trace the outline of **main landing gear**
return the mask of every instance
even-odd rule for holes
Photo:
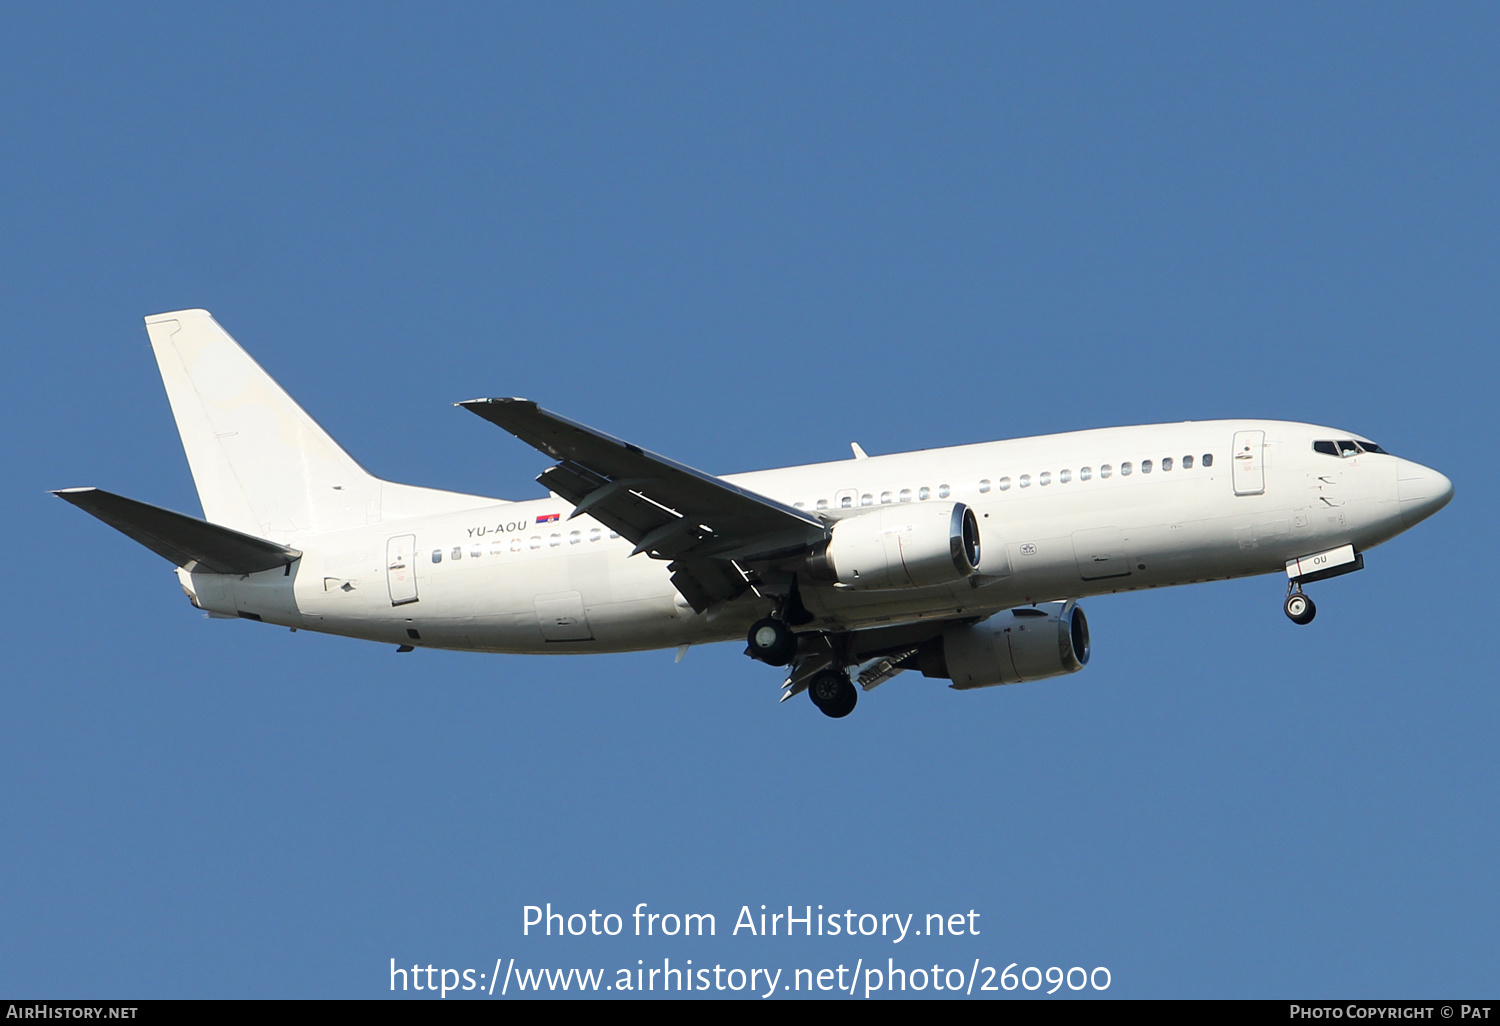
[[[846,673],[834,670],[826,670],[819,673],[809,682],[808,693],[814,705],[826,715],[832,718],[841,718],[850,714],[857,704],[858,692]]]
[[[779,667],[788,665],[796,653],[797,645],[796,635],[784,621],[769,616],[755,622],[747,635],[748,655],[769,665]]]
[[[797,654],[798,640],[791,627],[811,623],[814,618],[801,601],[794,576],[772,615],[756,621],[748,632],[746,654],[769,665],[779,667],[789,665]]]
[[[814,705],[830,718],[841,718],[851,714],[857,703],[858,691],[846,670],[842,646],[830,642],[828,635],[816,632],[799,637],[791,628],[811,623],[815,617],[801,604],[794,578],[772,614],[756,621],[748,630],[746,655],[771,666],[782,667],[798,661],[784,687],[783,700],[805,689]],[[818,664],[824,667],[808,679],[802,671],[811,670]]]
[[[1311,622],[1316,614],[1316,607],[1311,598],[1302,591],[1300,584],[1292,583],[1289,587],[1288,593],[1284,603],[1284,611],[1287,617],[1299,625],[1305,625]]]
[[[851,714],[857,703],[858,691],[845,670],[827,667],[816,674],[804,685],[814,706],[830,718],[841,718]],[[772,666],[786,666],[793,662],[798,648],[798,638],[784,621],[771,617],[766,617],[756,622],[749,630],[747,654]],[[835,661],[834,666],[842,666],[841,662]]]

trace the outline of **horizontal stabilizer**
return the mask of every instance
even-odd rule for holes
[[[288,565],[302,555],[298,550],[183,514],[120,496],[97,488],[59,489],[54,494],[89,513],[175,564],[190,571],[241,575]]]

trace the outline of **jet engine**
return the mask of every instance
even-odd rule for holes
[[[923,676],[952,679],[954,688],[967,689],[1036,680],[1076,672],[1088,663],[1090,651],[1088,625],[1082,610],[1074,602],[1046,604],[1043,608],[1019,608],[999,613],[979,623],[948,625],[940,636],[921,645],[916,658]]]
[[[867,590],[894,589],[949,584],[965,579],[978,569],[980,557],[979,531],[974,513],[964,503],[908,503],[888,506],[836,521],[826,544],[808,564],[814,577],[846,587]]]

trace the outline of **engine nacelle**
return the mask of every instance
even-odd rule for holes
[[[979,528],[973,512],[963,503],[912,503],[885,506],[835,522],[828,542],[817,558],[816,575],[850,588],[870,590],[933,586],[953,583],[969,577],[978,569],[980,558]]]
[[[955,689],[968,689],[1041,679],[1075,672],[1086,666],[1090,654],[1089,631],[1082,609],[1072,602],[1003,611],[977,624],[950,624],[941,636],[921,646],[917,657],[924,676],[952,679]]]

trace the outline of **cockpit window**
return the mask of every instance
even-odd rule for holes
[[[1345,458],[1364,453],[1374,453],[1388,455],[1385,450],[1374,443],[1358,441],[1349,439],[1339,440],[1320,440],[1313,443],[1313,450],[1321,454]]]

